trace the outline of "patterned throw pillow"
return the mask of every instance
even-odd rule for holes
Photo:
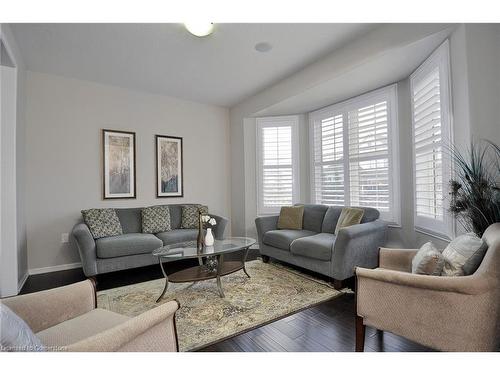
[[[444,265],[444,258],[440,251],[430,242],[426,242],[420,249],[413,258],[412,263],[412,273],[416,274],[437,276],[441,275]]]
[[[81,211],[85,224],[89,227],[90,231],[94,238],[94,239],[98,239],[104,237],[114,236],[123,234],[121,224],[115,210],[110,208],[104,209],[90,209]]]
[[[208,207],[200,205],[184,205],[182,207],[181,228],[186,229],[198,229],[199,224],[198,219],[199,211],[201,211],[202,215],[208,215]]]
[[[154,206],[150,207],[142,208],[142,229],[143,233],[158,233],[172,230],[171,229],[170,212],[168,206]]]
[[[475,272],[482,261],[487,249],[487,244],[474,233],[467,233],[457,237],[450,242],[443,252],[445,263],[442,274],[446,276],[456,276],[469,275]]]

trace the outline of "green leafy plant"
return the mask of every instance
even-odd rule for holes
[[[470,147],[463,153],[455,147],[450,150],[451,155],[455,165],[455,178],[450,181],[450,205],[449,210],[464,228],[481,236],[489,225],[500,221],[500,147],[492,142],[486,141],[477,142],[472,141]]]

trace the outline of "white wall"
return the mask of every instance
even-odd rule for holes
[[[14,203],[13,208],[14,213],[9,219],[14,221],[10,223],[13,229],[10,233],[14,244],[14,249],[2,249],[2,251],[15,251],[16,259],[16,265],[17,289],[20,290],[28,276],[27,259],[26,232],[26,225],[24,208],[25,202],[24,178],[25,172],[24,147],[25,115],[25,79],[26,73],[23,61],[17,45],[9,26],[1,23],[0,27],[2,40],[9,50],[10,58],[16,66],[16,100],[15,127],[12,134],[11,149],[12,162],[15,167],[15,174],[12,176],[14,189],[13,202],[4,202],[10,204]],[[4,167],[4,160],[2,160],[2,170]]]
[[[79,256],[76,250],[61,242],[61,234],[70,232],[72,227],[81,217],[80,210],[95,207],[135,207],[158,204],[188,202],[197,202],[207,204],[212,212],[226,216],[230,216],[229,135],[228,110],[220,107],[200,104],[163,96],[152,95],[94,83],[38,73],[28,72],[27,77],[26,140],[26,205],[28,258],[30,270],[80,262]],[[101,180],[101,132],[103,128],[136,131],[137,199],[113,200],[102,201]],[[183,136],[184,156],[184,198],[156,198],[154,139],[155,134]]]

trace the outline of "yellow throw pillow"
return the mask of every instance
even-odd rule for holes
[[[345,227],[351,226],[360,223],[364,213],[364,209],[346,207],[343,208],[337,223],[335,231],[335,235],[338,235],[339,230]]]
[[[290,229],[301,230],[302,226],[304,210],[304,206],[285,206],[281,208],[277,226],[278,229]]]

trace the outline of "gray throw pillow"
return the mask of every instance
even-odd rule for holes
[[[81,211],[85,223],[89,228],[91,233],[95,240],[104,237],[114,236],[123,234],[121,224],[117,215],[114,209],[108,208],[103,209],[90,209]]]
[[[416,274],[440,276],[444,266],[444,258],[442,254],[431,242],[427,242],[421,247],[414,257],[412,261],[412,273]]]
[[[443,275],[450,276],[460,276],[473,274],[477,269],[482,261],[487,249],[487,244],[475,234],[471,232],[457,237],[449,243],[442,253],[445,259],[445,263],[443,271]]]
[[[198,229],[199,224],[198,219],[199,211],[201,211],[202,215],[208,215],[208,207],[200,205],[184,205],[182,207],[181,228],[186,229]]]
[[[23,320],[5,305],[0,302],[0,351],[4,352],[7,351],[43,351],[44,349],[43,345],[24,320]]]
[[[163,205],[161,206],[155,206],[143,208],[141,212],[142,214],[142,229],[143,233],[158,233],[172,230],[171,229],[170,213],[169,207]]]

